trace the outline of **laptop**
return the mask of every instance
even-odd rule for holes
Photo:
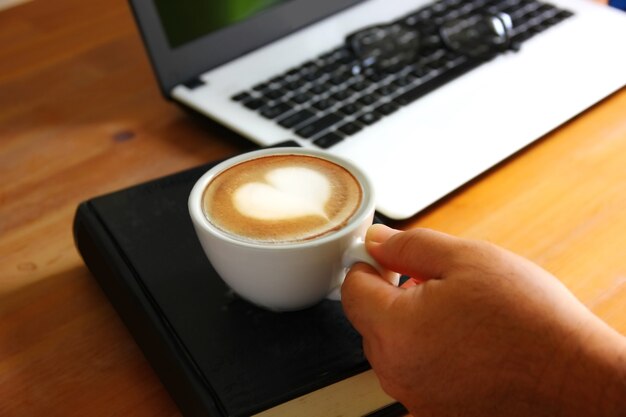
[[[270,145],[292,138],[304,147],[321,148],[352,161],[370,175],[375,188],[378,213],[395,220],[409,218],[617,90],[626,84],[626,13],[588,0],[445,0],[291,0],[205,1],[129,0],[163,95],[232,129],[257,144]],[[507,16],[509,48],[487,59],[476,60],[435,42],[425,50],[419,50],[412,61],[384,71],[366,65],[345,38],[371,26],[396,23],[417,30],[423,38],[442,36],[441,27],[451,20],[474,16]]]

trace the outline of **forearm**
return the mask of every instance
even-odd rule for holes
[[[587,333],[580,346],[571,350],[570,357],[565,361],[558,389],[555,393],[561,408],[561,416],[566,417],[590,416],[607,417],[626,416],[626,338],[602,323],[592,327],[594,330]]]
[[[491,408],[487,406],[481,415],[497,416],[502,415],[521,417],[531,416],[536,417],[550,416],[569,417],[626,417],[626,338],[607,326],[596,317],[588,315],[584,323],[561,327],[557,330],[546,331],[532,343],[525,344],[523,349],[514,349],[507,359],[499,368],[504,375],[508,367],[512,371],[504,377],[499,378],[502,382],[496,387]]]

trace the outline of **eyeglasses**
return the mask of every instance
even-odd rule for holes
[[[445,22],[436,29],[434,35],[427,35],[421,32],[419,28],[412,27],[407,24],[400,22],[371,26],[360,30],[348,36],[346,42],[358,59],[362,68],[372,67],[379,70],[389,70],[415,62],[421,50],[442,44],[446,48],[454,52],[476,59],[487,59],[510,48],[513,25],[511,17],[505,13],[500,13],[493,15],[487,15],[477,14]]]

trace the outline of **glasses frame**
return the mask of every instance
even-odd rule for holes
[[[401,21],[374,25],[361,29],[347,36],[346,43],[360,62],[361,69],[372,68],[382,71],[394,70],[395,68],[413,63],[420,52],[427,48],[435,46],[442,46],[451,51],[473,59],[486,60],[490,59],[494,56],[511,49],[511,34],[513,30],[512,18],[505,12],[495,14],[473,14],[446,22],[437,27],[435,36],[422,33],[419,25],[412,26]]]

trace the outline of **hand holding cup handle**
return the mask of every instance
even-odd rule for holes
[[[380,275],[385,276],[391,272],[387,270],[374,259],[369,253],[366,248],[365,241],[361,238],[357,238],[354,242],[345,252],[342,261],[346,270],[350,268],[357,263],[365,263],[377,270]],[[332,300],[341,301],[341,288],[342,280],[339,286],[332,289],[327,298]],[[391,280],[392,284],[397,286],[399,282],[399,274],[393,273]]]

